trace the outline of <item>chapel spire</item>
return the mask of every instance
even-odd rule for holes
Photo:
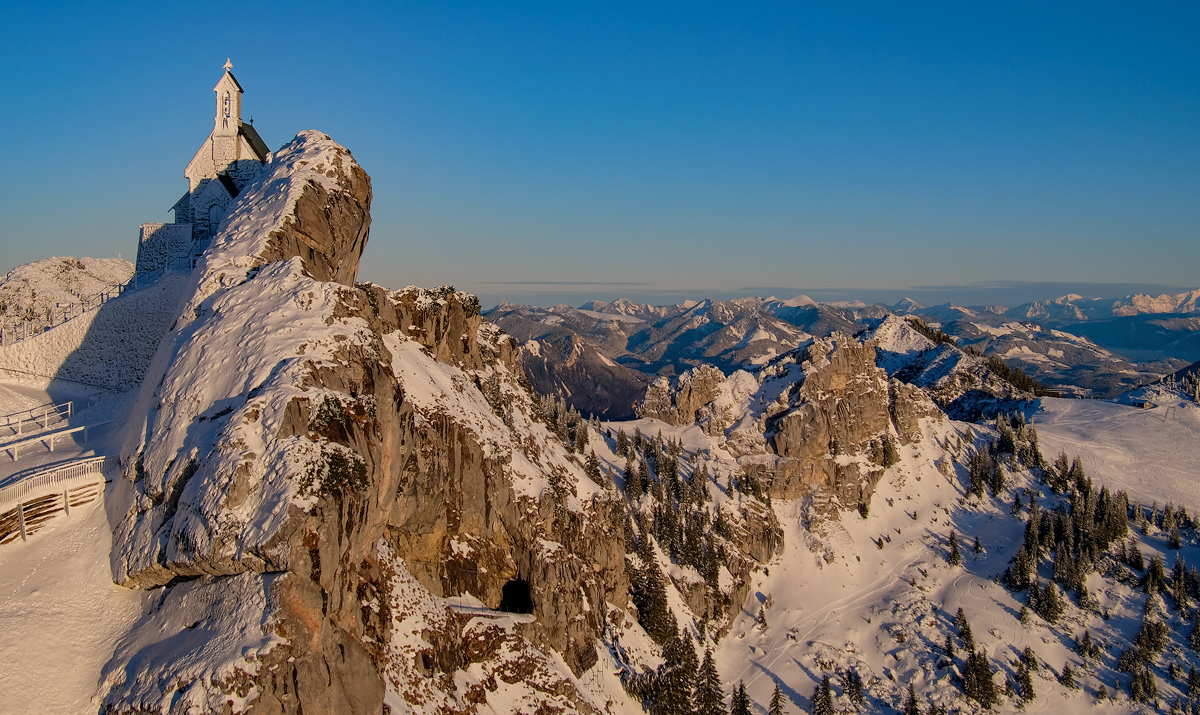
[[[216,113],[214,129],[214,134],[220,136],[236,136],[241,125],[241,99],[243,90],[231,72],[233,64],[228,57],[224,67],[225,72],[214,88],[216,95]]]

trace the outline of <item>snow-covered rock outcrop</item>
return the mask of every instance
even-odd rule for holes
[[[114,528],[113,571],[120,584],[162,589],[156,609],[129,632],[105,670],[100,694],[108,711],[379,713],[387,702],[472,713],[492,698],[533,710],[543,703],[589,713],[605,704],[577,680],[597,662],[596,638],[628,602],[619,500],[594,482],[533,415],[512,340],[482,322],[476,298],[450,289],[392,291],[353,282],[369,225],[370,180],[346,150],[319,132],[303,132],[275,154],[236,200],[193,278],[194,289],[152,364],[127,427],[122,476],[108,505]],[[447,610],[446,596],[496,609],[509,582],[528,584],[533,615],[484,626]],[[508,677],[517,661],[530,672],[521,683]]]
[[[661,377],[650,387],[638,413],[674,424],[698,424],[707,434],[724,436],[724,444],[747,473],[762,483],[774,498],[796,499],[818,489],[847,506],[868,502],[876,482],[883,473],[882,452],[888,439],[905,445],[921,438],[919,421],[924,417],[945,418],[940,409],[920,390],[891,379],[876,363],[876,344],[837,334],[830,339],[819,339],[775,359],[753,374],[740,370],[726,378],[716,368],[702,366],[686,372],[673,382]],[[920,352],[934,343],[912,331],[902,319],[894,318],[885,334],[893,351]]]

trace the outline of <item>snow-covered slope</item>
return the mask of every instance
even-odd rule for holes
[[[0,712],[7,714],[77,715],[97,712],[96,691],[102,668],[111,655],[114,643],[141,617],[150,594],[113,585],[109,562],[111,533],[103,504],[98,500],[74,510],[70,516],[53,520],[26,542],[17,541],[0,548],[0,642],[0,655],[6,667],[0,668]]]
[[[139,385],[162,339],[176,317],[181,292],[188,279],[182,275],[167,275],[152,285],[129,291],[27,340],[0,347],[0,369],[9,377],[41,384],[52,379],[65,380],[107,390],[126,391]]]
[[[133,275],[133,264],[120,258],[61,258],[55,257],[20,266],[10,271],[0,283],[0,318],[10,327],[16,320],[33,320],[36,324],[50,312],[61,313],[63,309],[79,304],[82,299],[107,292],[128,281]]]

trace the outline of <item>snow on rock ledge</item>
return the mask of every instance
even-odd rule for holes
[[[121,584],[144,588],[165,586],[157,609],[127,635],[106,669],[100,695],[107,712],[182,711],[380,713],[386,700],[417,687],[409,678],[435,678],[455,712],[473,712],[482,707],[451,685],[468,668],[503,668],[506,649],[463,654],[467,623],[416,614],[431,649],[420,653],[415,671],[396,616],[406,607],[397,583],[415,580],[433,601],[466,594],[495,609],[509,580],[521,579],[536,596],[531,619],[512,634],[559,676],[546,677],[560,691],[598,662],[597,638],[628,602],[619,497],[589,480],[578,460],[537,420],[511,338],[482,323],[477,298],[448,288],[394,291],[352,282],[369,221],[370,180],[343,149],[320,133],[305,132],[276,154],[236,201],[193,279],[195,289],[152,363],[125,433],[122,474],[107,505],[114,527],[113,572]],[[238,634],[240,646],[224,648],[208,643],[216,631]],[[579,693],[569,696],[578,711],[594,710]]]

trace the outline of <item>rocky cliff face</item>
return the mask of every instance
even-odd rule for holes
[[[817,341],[798,357],[807,376],[789,392],[787,409],[765,421],[767,445],[779,458],[768,472],[772,494],[782,498],[797,498],[814,486],[822,486],[835,494],[845,505],[867,503],[884,469],[879,463],[886,441],[894,438],[904,445],[920,438],[919,418],[941,416],[940,410],[920,391],[889,379],[884,371],[876,366],[875,345],[844,338]]]
[[[877,364],[875,343],[837,335],[828,339],[816,339],[804,347],[773,360],[753,375],[740,371],[726,378],[714,369],[689,371],[674,386],[661,379],[652,386],[638,412],[644,416],[654,416],[674,424],[699,424],[710,434],[724,434],[726,449],[733,453],[746,473],[763,484],[774,498],[795,499],[819,488],[846,506],[867,502],[883,471],[883,453],[888,441],[906,445],[919,439],[921,418],[944,419],[944,415],[922,390],[890,378]]]
[[[397,698],[455,712],[474,712],[491,698],[536,704],[550,698],[583,712],[600,709],[577,680],[597,662],[596,640],[610,614],[626,607],[628,587],[616,497],[587,478],[577,460],[536,421],[511,339],[481,323],[478,301],[452,289],[391,291],[353,282],[369,226],[370,180],[345,149],[318,132],[305,132],[272,156],[261,176],[243,190],[195,276],[195,291],[151,366],[126,433],[122,477],[108,506],[114,527],[113,574],[125,586],[160,589],[156,608],[123,639],[105,670],[101,696],[108,712],[189,711],[316,713],[380,712]],[[529,617],[465,616],[445,596],[477,608],[498,608],[511,589],[528,586]],[[462,687],[467,668],[479,687]],[[518,663],[528,677],[510,678]]]
[[[725,382],[725,375],[714,366],[702,365],[687,371],[673,384],[665,377],[660,377],[652,383],[637,410],[637,417],[658,419],[672,425],[692,424],[701,418],[701,410],[718,398],[720,387]],[[720,431],[724,427],[717,427],[716,432]]]

